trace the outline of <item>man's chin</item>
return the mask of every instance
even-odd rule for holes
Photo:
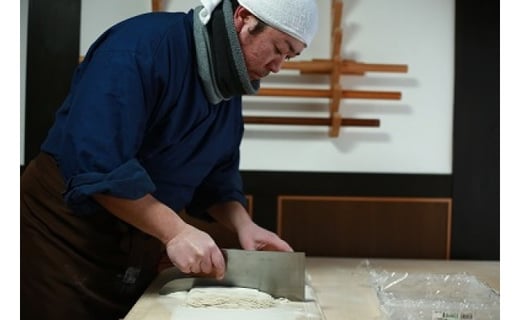
[[[266,76],[267,76],[267,74],[265,75],[261,75],[256,73],[253,73],[249,74],[249,77],[251,81],[258,80],[260,80]]]

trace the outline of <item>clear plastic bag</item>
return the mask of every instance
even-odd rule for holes
[[[369,270],[370,279],[376,291],[379,300],[382,313],[390,320],[500,320],[500,297],[498,293],[472,275],[464,273],[445,274],[423,273],[403,273]]]

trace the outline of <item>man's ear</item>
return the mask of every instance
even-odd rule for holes
[[[236,31],[239,32],[243,27],[252,23],[252,14],[244,7],[240,5],[239,5],[235,11],[234,14],[234,22]]]

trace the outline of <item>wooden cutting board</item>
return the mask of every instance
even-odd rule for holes
[[[305,290],[306,301],[302,302],[297,302],[278,299],[273,307],[261,309],[225,309],[213,307],[208,307],[196,308],[187,305],[185,299],[187,294],[177,293],[165,295],[158,294],[160,288],[166,283],[172,279],[172,270],[165,269],[151,285],[123,320],[203,320],[207,319],[216,320],[323,320],[325,319],[317,301],[316,296],[310,284],[307,284]]]

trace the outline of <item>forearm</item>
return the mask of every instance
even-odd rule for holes
[[[294,251],[291,247],[274,233],[263,228],[255,224],[243,206],[239,202],[233,201],[214,205],[208,210],[209,214],[216,220],[238,234],[239,241],[243,249],[248,250],[264,250],[287,251]]]
[[[166,244],[179,233],[181,229],[185,226],[185,222],[171,209],[149,194],[139,199],[135,200],[124,199],[102,194],[97,194],[92,196],[96,201],[111,213],[120,219],[134,226],[144,232],[153,236],[158,239],[163,243]]]
[[[134,200],[123,199],[99,194],[93,198],[118,218],[155,237],[165,244],[167,254],[173,264],[183,272],[203,273],[211,274],[220,279],[224,276],[225,268],[225,262],[221,252],[211,237],[207,234],[187,224],[171,209],[150,195]]]
[[[212,206],[208,211],[208,212],[215,220],[229,229],[236,232],[241,228],[250,224],[253,222],[250,216],[243,206],[239,202],[235,201],[229,201],[231,202],[220,203]]]

